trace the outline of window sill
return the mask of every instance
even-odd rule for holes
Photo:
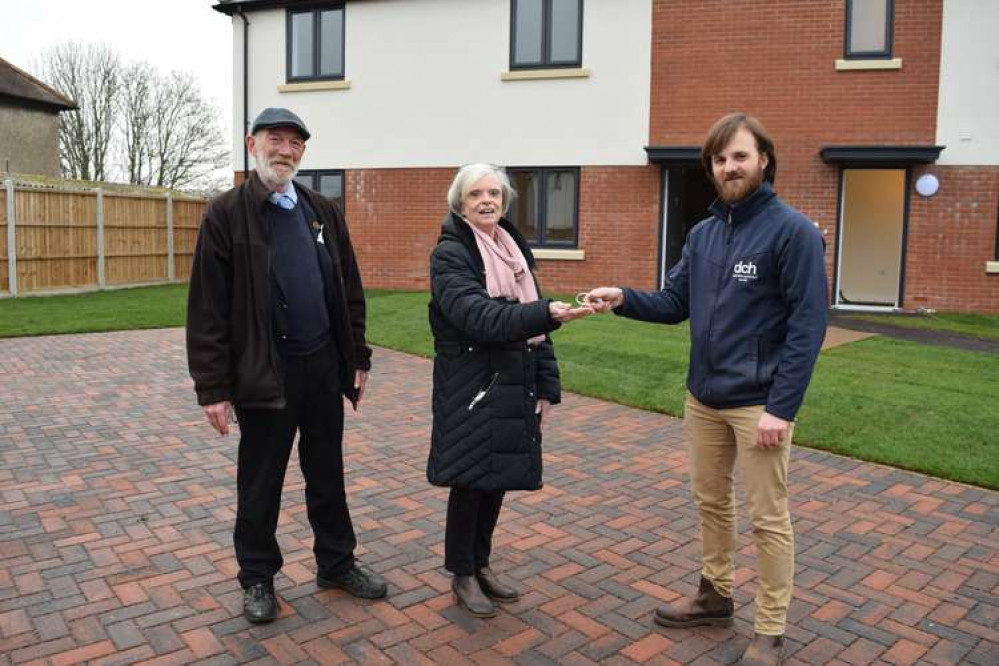
[[[332,90],[348,90],[351,86],[350,80],[332,80],[328,81],[303,82],[283,84],[278,86],[278,92],[283,93]]]
[[[988,274],[999,274],[999,260],[995,261],[986,261],[986,267],[985,272]]]
[[[891,59],[857,59],[853,60],[839,59],[835,60],[835,70],[840,71],[879,70],[902,70],[902,58],[893,58]]]
[[[536,259],[559,260],[580,261],[585,259],[585,254],[584,250],[576,249],[556,249],[536,248],[531,250]]]
[[[501,80],[505,81],[528,80],[555,79],[589,78],[591,71],[587,68],[553,68],[549,69],[537,69],[515,70],[507,71],[501,73]]]

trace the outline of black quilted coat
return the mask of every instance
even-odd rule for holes
[[[441,235],[431,257],[432,299],[429,306],[429,318],[435,342],[432,443],[427,470],[428,481],[438,486],[463,486],[486,491],[513,490],[535,490],[542,487],[541,434],[535,409],[538,398],[547,398],[553,405],[561,401],[558,369],[550,337],[534,349],[527,344],[528,338],[552,331],[560,325],[549,318],[549,298],[525,304],[503,298],[493,298],[487,293],[483,262],[470,227],[458,217],[450,213],[443,222]],[[511,234],[533,270],[535,260],[522,235],[504,218],[499,225]]]

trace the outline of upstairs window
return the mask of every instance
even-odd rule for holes
[[[582,24],[583,0],[511,0],[511,69],[526,68],[581,67]]]
[[[847,0],[846,8],[845,59],[867,59],[892,58],[893,8],[894,0]]]
[[[287,81],[344,79],[344,10],[343,3],[337,3],[330,7],[298,11],[289,11],[287,15]]]
[[[517,194],[507,214],[508,219],[521,231],[531,245],[552,248],[575,248],[578,240],[579,168],[552,167],[548,168],[509,168],[507,173]]]
[[[300,170],[295,178],[297,182],[335,201],[343,212],[344,209],[344,170]]]

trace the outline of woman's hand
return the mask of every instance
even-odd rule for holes
[[[574,307],[567,303],[559,301],[553,301],[549,303],[549,315],[552,320],[560,323],[564,323],[590,315],[594,314],[594,310],[588,306]]]
[[[551,402],[547,399],[541,398],[537,402],[536,409],[536,413],[538,416],[539,428],[543,425],[546,420],[548,415],[552,408]]]

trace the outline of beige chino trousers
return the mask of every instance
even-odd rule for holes
[[[703,575],[722,596],[731,597],[737,536],[734,496],[734,469],[737,461],[745,488],[747,505],[757,552],[759,585],[756,597],[755,632],[764,635],[784,634],[787,612],[793,588],[794,556],[794,541],[788,505],[787,474],[793,423],[781,446],[764,450],[756,445],[758,420],[764,411],[764,405],[727,409],[711,409],[687,393],[684,423],[689,442],[692,492],[701,514]]]

